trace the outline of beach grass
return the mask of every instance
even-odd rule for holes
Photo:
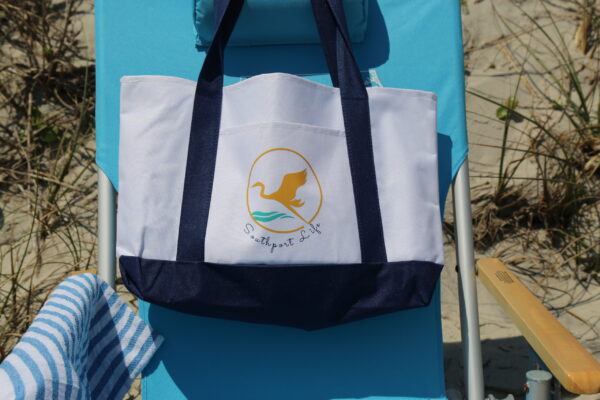
[[[594,0],[571,1],[571,12],[578,15],[573,20],[576,36],[571,38],[572,31],[565,30],[565,21],[559,25],[555,12],[543,1],[539,1],[540,15],[535,16],[524,9],[520,2],[511,2],[532,28],[526,32],[518,22],[504,16],[494,8],[500,26],[504,29],[506,40],[502,45],[511,63],[516,82],[510,96],[503,101],[496,93],[467,89],[468,95],[490,104],[497,112],[484,115],[472,110],[477,116],[501,127],[502,136],[497,145],[489,144],[484,145],[497,148],[499,162],[496,172],[484,177],[489,180],[477,189],[474,196],[474,219],[476,242],[482,250],[509,237],[529,232],[527,238],[561,256],[562,262],[547,269],[548,276],[568,264],[597,277],[600,272],[600,238],[598,227],[600,220],[600,14]],[[518,99],[524,96],[530,98],[525,104]]]
[[[72,271],[89,269],[95,260],[95,209],[94,160],[94,66],[81,41],[81,25],[77,21],[83,0],[68,0],[59,2],[48,0],[0,0],[0,189],[0,230],[0,361],[4,358],[28,326],[54,286]]]

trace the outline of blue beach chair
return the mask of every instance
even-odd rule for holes
[[[204,398],[209,399],[356,399],[445,398],[439,287],[429,306],[313,332],[197,317],[178,313],[140,301],[140,313],[166,340],[143,376],[142,393],[146,399]],[[463,63],[459,0],[370,0],[365,40],[354,46],[359,65],[371,75],[373,83],[385,86],[433,91],[439,96],[440,197],[442,205],[454,178],[458,239],[458,261],[462,278],[463,324],[467,388],[469,399],[483,399],[483,385],[473,255],[471,240],[464,96]],[[118,188],[119,79],[126,75],[170,75],[195,80],[205,54],[196,48],[192,21],[194,6],[189,2],[127,0],[122,2],[103,1],[96,3],[97,77],[97,161],[99,168],[99,269],[102,276],[114,285],[115,275],[114,225],[115,205],[114,188]],[[320,46],[313,44],[233,47],[227,50],[227,83],[237,82],[243,77],[266,72],[285,72],[303,75],[327,83],[329,78]],[[242,21],[247,26],[268,24],[273,21]],[[285,28],[280,20],[277,28]]]
[[[140,301],[140,315],[165,337],[164,344],[143,374],[142,393],[146,399],[319,399],[445,399],[439,286],[429,307],[405,311],[314,332],[189,316]],[[484,391],[475,276],[489,289],[523,334],[541,361],[538,367],[550,371],[567,390],[581,394],[600,393],[600,365],[498,259],[479,260],[477,271],[473,253],[465,117],[463,56],[459,0],[345,0],[350,7],[368,3],[368,10],[351,9],[368,17],[364,39],[353,47],[359,64],[370,84],[430,91],[438,94],[438,125],[440,205],[452,186],[459,285],[465,392],[469,400],[483,400]],[[126,75],[170,75],[196,80],[205,53],[197,50],[193,27],[194,5],[192,1],[153,0],[97,1],[96,5],[97,73],[97,161],[99,168],[99,273],[113,286],[115,281],[115,190],[118,186],[119,79]],[[252,4],[266,4],[268,12],[242,15],[234,35],[244,46],[227,49],[226,85],[259,73],[284,72],[299,74],[324,83],[330,82],[320,45],[302,43],[306,37],[316,34],[310,11],[279,13],[309,0],[252,0]],[[546,371],[527,373],[528,399],[549,399],[551,374]],[[253,45],[253,39],[272,31],[276,41],[292,42],[296,45]]]

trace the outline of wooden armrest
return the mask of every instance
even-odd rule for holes
[[[91,270],[86,270],[76,271],[72,272],[69,276],[72,276],[80,274],[88,273],[97,274],[97,270],[93,269]]]
[[[478,263],[478,277],[496,299],[535,351],[558,380],[568,391],[578,394],[594,394],[600,392],[600,364],[518,279],[512,272],[508,270],[499,259],[480,259]]]

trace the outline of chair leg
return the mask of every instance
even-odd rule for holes
[[[476,271],[474,256],[470,194],[468,160],[466,160],[460,168],[452,185],[455,225],[456,251],[459,274],[459,290],[461,333],[463,348],[463,358],[465,369],[465,387],[468,400],[480,400],[484,398],[484,387],[477,298],[475,275]]]
[[[98,273],[111,287],[115,288],[116,264],[116,192],[110,181],[103,171],[98,168]]]
[[[527,382],[526,385],[526,400],[549,400],[551,397],[552,374],[550,372],[541,370],[531,370],[526,373]]]

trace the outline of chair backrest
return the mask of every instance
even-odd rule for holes
[[[428,307],[401,312],[315,332],[189,316],[140,302],[140,313],[165,339],[165,343],[143,374],[143,395],[148,399],[206,398],[317,399],[392,398],[441,398],[445,397],[439,289]],[[441,205],[445,198],[452,178],[462,163],[467,153],[464,104],[463,59],[460,20],[460,2],[444,0],[370,0],[368,28],[365,41],[354,48],[361,69],[368,70],[375,84],[432,91],[438,94],[438,120]],[[193,5],[189,2],[127,0],[123,2],[100,2],[96,3],[97,77],[97,163],[118,188],[119,78],[125,75],[169,75],[196,80],[204,54],[196,50],[192,21]],[[239,81],[240,77],[274,71],[308,75],[313,79],[327,82],[325,61],[319,46],[311,45],[232,48],[227,50],[229,83]]]

